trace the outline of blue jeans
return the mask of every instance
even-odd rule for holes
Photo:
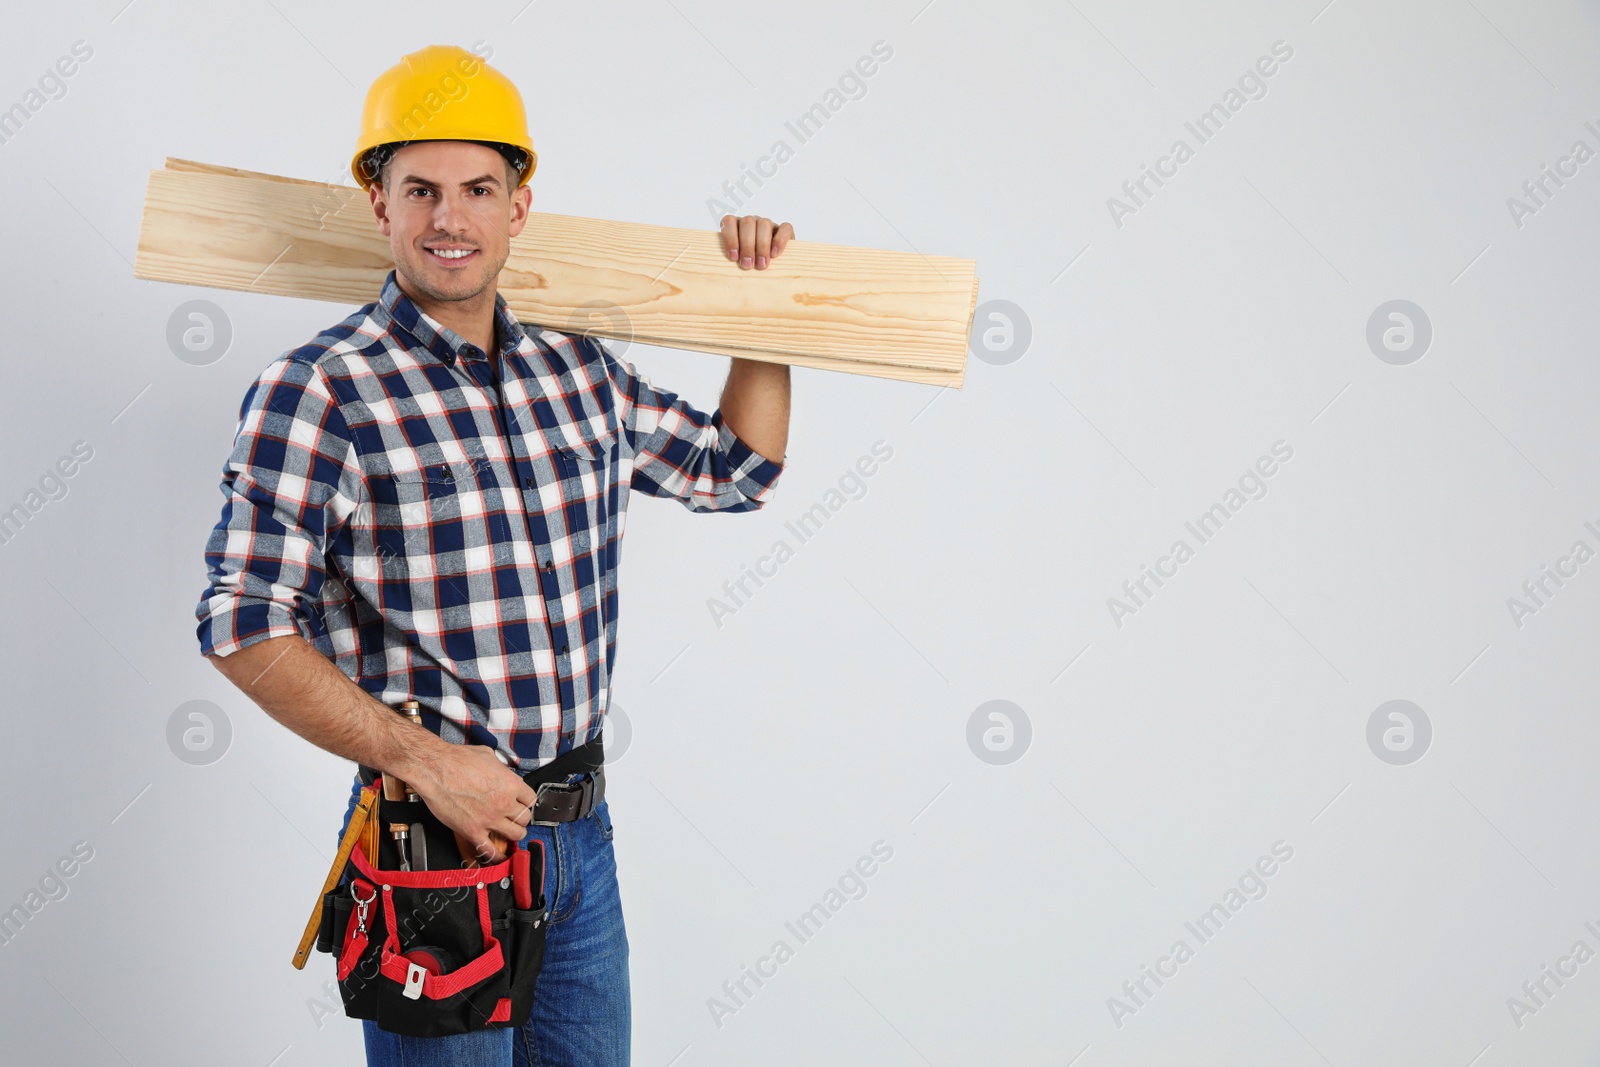
[[[551,912],[530,1021],[520,1028],[494,1027],[470,1034],[423,1038],[392,1034],[363,1019],[368,1067],[569,1067],[625,1067],[630,1059],[631,1013],[627,942],[616,875],[608,801],[603,800],[589,817],[553,826],[528,826],[525,840],[543,839],[547,861],[544,888]],[[357,777],[345,817],[346,827],[362,787]]]

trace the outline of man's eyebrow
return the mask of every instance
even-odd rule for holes
[[[472,187],[479,185],[501,185],[500,180],[488,173],[461,183],[462,188]],[[439,188],[439,184],[429,179],[416,175],[407,174],[401,181],[402,185],[409,184],[422,186],[433,189]]]

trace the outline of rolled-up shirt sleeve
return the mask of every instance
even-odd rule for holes
[[[630,489],[649,495],[676,499],[695,512],[755,510],[764,505],[770,497],[786,462],[769,460],[740,439],[726,423],[719,408],[709,416],[670,392],[656,389],[631,363],[612,354],[597,337],[588,340],[599,347],[619,399],[621,425],[634,454],[634,469]]]
[[[201,654],[224,656],[270,637],[298,634],[312,641],[325,635],[316,606],[328,575],[325,560],[328,543],[354,510],[362,474],[352,437],[324,375],[315,363],[282,355],[263,371],[245,394],[232,451],[224,467],[220,489],[226,501],[204,548],[209,580],[195,611]]]

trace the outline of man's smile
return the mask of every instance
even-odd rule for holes
[[[475,257],[480,251],[475,248],[452,244],[440,244],[431,246],[423,246],[431,259],[441,264],[456,266],[461,265]]]

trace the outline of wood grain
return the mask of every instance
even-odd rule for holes
[[[795,241],[764,272],[744,271],[725,258],[717,232],[532,213],[523,231],[514,239],[498,286],[519,321],[615,339],[959,388],[962,384],[978,286],[973,260]],[[392,264],[387,239],[377,232],[367,194],[354,187],[313,182],[170,158],[165,169],[150,173],[134,275],[144,279],[363,305],[375,299]]]

